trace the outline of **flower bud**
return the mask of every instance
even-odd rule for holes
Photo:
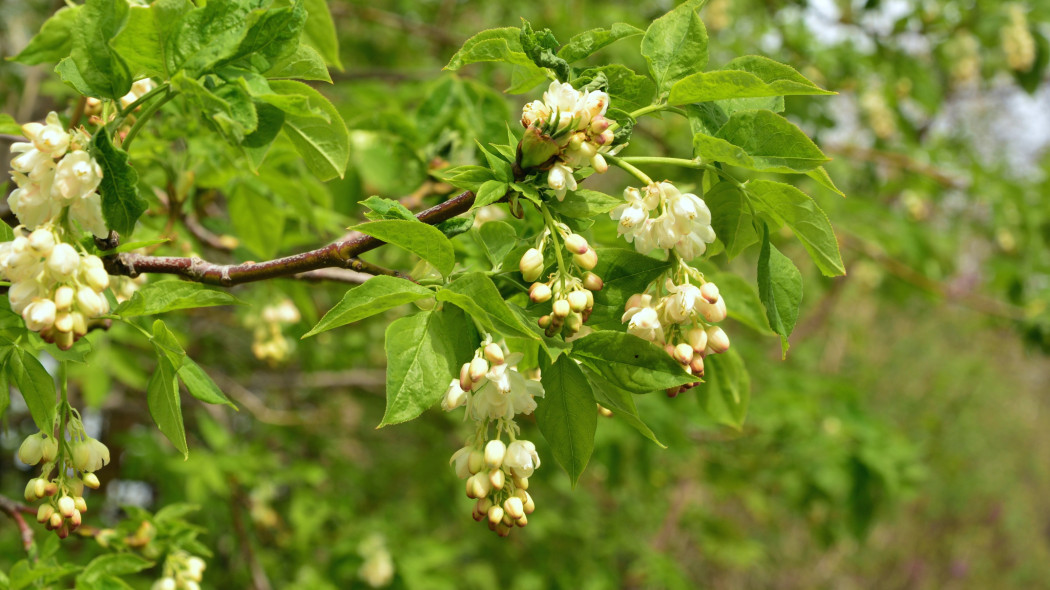
[[[76,300],[80,311],[89,317],[94,317],[104,313],[104,306],[102,297],[92,289],[88,287],[82,287],[77,291]]]
[[[183,580],[183,590],[201,590],[200,586],[197,582],[190,580]]]
[[[530,282],[536,281],[542,273],[544,266],[544,260],[542,252],[535,248],[531,248],[524,253],[519,263],[519,268],[525,281]]]
[[[18,452],[18,459],[27,465],[35,465],[39,463],[43,456],[43,450],[44,444],[43,433],[38,432],[26,438],[20,446]]]
[[[83,278],[88,285],[93,289],[98,292],[105,290],[109,285],[109,276],[105,270],[101,266],[97,268],[92,267],[86,270],[82,271]],[[93,258],[92,256],[87,259]]]
[[[468,398],[467,392],[461,387],[458,380],[453,380],[447,390],[442,400],[442,409],[446,411],[450,411],[460,407],[465,404]]]
[[[85,498],[82,496],[76,496],[74,500],[76,510],[82,513],[86,513],[88,510]]]
[[[574,262],[581,268],[585,270],[591,270],[597,265],[597,255],[595,250],[588,248],[587,252],[574,254],[573,257]]]
[[[38,332],[51,327],[54,323],[56,312],[57,311],[54,302],[48,299],[41,299],[31,303],[23,310],[22,315],[28,329]]]
[[[543,283],[536,282],[538,283],[533,283],[529,290],[529,299],[535,303],[542,303],[549,300],[552,296],[552,292],[549,286]]]
[[[583,278],[583,286],[590,291],[600,291],[604,285],[603,281],[599,276],[592,272],[586,272]]]
[[[497,343],[489,343],[484,350],[485,355],[489,363],[493,365],[500,365],[504,363],[504,355],[503,350]]]
[[[524,492],[523,506],[524,512],[527,515],[533,513],[535,509],[535,505],[533,499],[529,493]]]
[[[76,508],[75,506],[75,502],[72,497],[65,495],[58,500],[57,507],[62,516],[66,518],[70,518]]]
[[[55,242],[54,235],[51,230],[42,228],[34,231],[27,237],[28,246],[38,254],[45,257],[49,255],[55,246]]]
[[[596,173],[602,174],[608,171],[609,166],[603,155],[600,152],[591,157],[590,162],[592,167]]]
[[[50,497],[54,496],[59,492],[58,486],[55,482],[51,481],[46,481],[42,479],[38,479],[37,487],[37,491],[40,491],[40,484],[43,483],[43,494],[39,495],[42,497],[45,496]]]
[[[693,375],[700,377],[704,375],[704,361],[703,357],[698,354],[693,357],[693,358],[690,364],[690,368]]]
[[[710,304],[705,301],[697,302],[701,313],[705,320],[711,323],[717,323],[723,321],[727,316],[727,312],[724,300],[720,296],[714,304]]]
[[[564,299],[557,299],[552,305],[552,315],[559,319],[563,319],[567,317],[571,311],[571,307],[568,301]]]
[[[529,486],[529,481],[527,477],[523,477],[515,473],[513,476],[513,482],[516,488],[520,491],[527,490]]]
[[[489,365],[486,359],[478,357],[472,360],[470,364],[469,375],[472,382],[478,382],[489,370]]]
[[[71,315],[73,319],[73,333],[80,337],[87,333],[87,323],[84,315],[79,312],[73,312]]]
[[[502,464],[506,451],[506,446],[500,439],[494,439],[487,443],[484,451],[485,463],[488,469],[498,469]]]
[[[612,130],[606,129],[596,138],[596,142],[600,145],[610,145],[615,139],[615,135]]]
[[[56,290],[54,298],[57,310],[61,311],[65,311],[69,309],[73,303],[76,292],[71,286],[61,286]]]
[[[465,391],[470,391],[473,387],[473,382],[470,376],[471,363],[465,363],[461,368],[459,378],[460,387]]]
[[[587,240],[578,234],[572,233],[565,237],[565,248],[574,254],[584,254],[590,248]]]
[[[708,339],[708,345],[707,350],[714,354],[720,354],[726,352],[730,347],[730,342],[727,334],[719,326],[712,326],[707,329]]]
[[[509,536],[511,528],[501,522],[493,527],[493,529],[499,537],[504,538]]]
[[[175,579],[171,577],[164,577],[159,579],[151,586],[151,590],[176,590],[178,586]]]
[[[31,503],[35,501],[40,497],[36,494],[37,486],[37,478],[33,478],[28,481],[25,487],[24,492],[24,497],[27,502]]]
[[[499,523],[502,521],[504,515],[504,511],[502,507],[494,505],[495,506],[490,507],[487,514],[489,521],[494,524]]]
[[[719,298],[719,290],[713,282],[707,282],[701,286],[700,291],[702,297],[709,303],[714,304]]]
[[[48,525],[52,530],[57,529],[63,525],[63,519],[62,515],[56,512],[51,515],[49,520]]]
[[[512,496],[504,501],[503,506],[506,515],[509,515],[514,521],[524,516],[524,508],[522,500],[516,496]]]
[[[520,167],[525,170],[543,165],[560,152],[560,145],[549,136],[544,134],[536,126],[531,126],[525,130],[519,146]]]
[[[706,349],[708,340],[708,334],[703,328],[694,328],[687,333],[686,339],[697,355]]]
[[[61,332],[67,333],[72,331],[73,327],[73,316],[67,311],[57,313],[54,325],[55,329]]]
[[[679,343],[674,349],[674,358],[680,363],[687,365],[691,363],[694,355],[694,351],[691,345],[687,343]]]
[[[566,319],[566,326],[569,331],[573,333],[578,332],[582,327],[583,321],[582,316],[578,313],[571,313]]]
[[[49,521],[51,517],[55,512],[54,508],[48,503],[42,505],[38,508],[37,517],[37,521],[42,524],[43,524]]]
[[[100,486],[100,482],[97,476],[93,473],[88,472],[83,475],[83,479],[84,485],[92,489],[98,489]]]
[[[186,576],[190,579],[199,582],[201,581],[203,572],[206,568],[206,564],[203,559],[192,555],[186,562]]]
[[[59,448],[57,439],[55,437],[42,434],[42,460],[46,463],[50,463],[55,461],[58,455]]]
[[[587,291],[574,291],[570,293],[567,298],[570,308],[574,312],[582,312],[587,306]]]
[[[470,454],[468,461],[468,469],[473,475],[478,473],[485,467],[485,456],[483,452],[477,449],[473,449]]]
[[[60,243],[55,245],[47,259],[47,268],[58,277],[69,277],[77,270],[80,265],[80,257],[74,247],[65,243]]]
[[[489,474],[489,481],[493,489],[497,490],[501,490],[504,486],[505,482],[505,475],[503,471],[499,469],[493,469]]]
[[[80,511],[74,508],[69,518],[69,522],[70,530],[74,530],[78,528],[82,523],[82,515]]]

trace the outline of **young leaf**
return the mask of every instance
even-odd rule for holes
[[[455,264],[455,256],[451,242],[436,228],[415,220],[380,220],[357,225],[348,229],[370,235],[378,239],[405,249],[428,261],[446,277],[451,272]]]
[[[597,28],[575,35],[559,50],[557,55],[568,63],[572,63],[580,60],[619,40],[636,36],[645,33],[641,29],[625,23],[614,23],[609,29]]]
[[[22,135],[22,130],[21,125],[18,124],[11,115],[4,113],[0,115],[0,133],[12,135]]]
[[[493,331],[520,336],[535,340],[539,337],[515,315],[490,278],[482,272],[471,272],[458,277],[446,287],[437,292],[437,301],[449,301],[464,310],[483,325]]]
[[[739,354],[731,348],[726,353],[705,357],[705,382],[692,390],[696,392],[698,401],[709,416],[718,422],[739,430],[744,422],[750,397],[750,378]]]
[[[492,170],[486,167],[471,165],[464,165],[436,172],[433,175],[459,189],[471,191],[477,193],[482,185],[486,182],[496,179]]]
[[[136,573],[153,566],[154,563],[136,555],[128,553],[116,553],[102,555],[93,559],[77,577],[77,586],[84,584],[92,584],[100,581],[107,576],[123,576]]]
[[[277,95],[307,97],[311,108],[320,109],[324,115],[304,115],[286,110],[286,116],[283,130],[303,157],[308,169],[323,181],[337,177],[343,178],[349,158],[349,132],[335,107],[320,93],[303,83],[289,80],[274,80],[269,83],[271,88]],[[285,109],[279,104],[273,104],[280,108]]]
[[[754,170],[790,173],[804,172],[818,167],[829,160],[804,132],[786,119],[768,110],[736,111],[718,132],[717,137],[743,150],[751,160],[751,164],[727,162],[736,165],[740,165]]]
[[[732,259],[758,240],[753,224],[754,219],[747,199],[743,192],[732,183],[724,181],[715,185],[703,197],[711,212],[712,228],[725,247],[728,258]]]
[[[695,73],[680,80],[671,88],[668,103],[674,105],[740,98],[785,96],[786,95],[830,95],[835,93],[821,89],[789,66],[764,57],[751,55],[734,59],[720,70]]]
[[[152,418],[160,430],[184,456],[188,459],[188,448],[175,369],[167,356],[159,353],[157,359],[157,367],[147,385],[147,404]]]
[[[596,249],[598,256],[598,263],[594,272],[604,280],[603,289],[594,293],[595,303],[587,325],[595,329],[622,329],[621,318],[625,310],[624,305],[631,296],[642,291],[652,281],[669,268],[669,263],[646,256],[633,250],[609,248]]]
[[[467,40],[462,47],[450,60],[444,69],[455,71],[468,64],[480,62],[502,62],[512,65],[511,86],[507,92],[516,93],[525,92],[547,79],[546,70],[537,66],[523,50],[520,39],[522,30],[513,27],[484,30]]]
[[[322,81],[332,83],[332,79],[325,60],[319,52],[309,45],[301,44],[295,51],[277,60],[270,69],[265,72],[265,76],[270,79],[292,78],[303,80]]]
[[[412,212],[395,200],[380,197],[373,195],[364,200],[358,202],[372,210],[365,213],[366,218],[371,220],[394,219],[414,220],[415,217]]]
[[[550,205],[552,209],[565,216],[580,219],[592,219],[599,215],[607,213],[616,207],[625,204],[624,200],[598,191],[583,189],[567,192],[564,201],[552,201]]]
[[[579,360],[617,386],[637,394],[644,394],[697,381],[695,377],[685,372],[681,365],[666,353],[662,348],[631,334],[603,330],[593,332],[574,342],[571,356]]]
[[[666,92],[679,80],[686,76],[703,70],[708,60],[708,36],[705,26],[695,11],[703,4],[705,0],[689,0],[651,23],[641,42],[641,53],[647,60],[652,77],[656,82],[658,91],[662,94]]]
[[[166,56],[168,40],[174,33],[184,14],[193,8],[192,4],[184,0],[157,0],[149,6],[131,5],[126,23],[119,33],[110,42],[110,46],[126,61],[133,80],[149,77],[164,79],[169,78]]]
[[[480,226],[474,234],[477,242],[482,248],[494,268],[499,267],[505,257],[516,244],[518,236],[516,230],[506,222],[498,221],[488,221]]]
[[[306,11],[301,1],[295,1],[291,6],[273,7],[263,10],[254,10],[249,18],[249,26],[237,49],[230,59],[235,60],[247,59],[256,71],[267,71],[281,58],[295,52],[307,17]]]
[[[73,38],[73,27],[82,6],[67,6],[61,8],[44,23],[39,31],[22,51],[10,59],[26,65],[35,65],[43,63],[56,63],[69,56],[72,48]]]
[[[114,310],[114,314],[119,315],[125,318],[138,316],[159,314],[175,310],[226,305],[243,304],[240,300],[225,292],[211,289],[198,283],[168,280],[148,284],[135,292],[130,299],[123,303]]]
[[[727,306],[729,317],[736,320],[763,335],[769,335],[773,334],[768,322],[765,308],[755,288],[747,281],[735,273],[711,271],[704,270],[705,278],[718,286],[720,292],[726,301],[732,303]]]
[[[245,36],[253,3],[243,2],[218,1],[208,3],[192,10],[185,14],[179,23],[179,27],[172,33],[167,42],[167,71],[173,73],[181,69],[185,69],[189,78],[196,78],[219,63],[233,57]]]
[[[55,383],[53,378],[36,358],[26,350],[16,347],[9,354],[6,365],[6,372],[8,376],[20,392],[38,429],[46,433],[51,433],[54,427],[54,421],[57,404]]]
[[[406,303],[433,296],[433,291],[404,279],[380,275],[372,278],[357,287],[348,290],[341,301],[326,313],[322,319],[308,332],[301,337],[304,338],[348,324],[352,323]]]
[[[819,184],[839,195],[845,197],[845,194],[837,187],[824,167],[822,166],[806,172],[806,175],[813,179]]]
[[[138,174],[128,163],[128,153],[112,145],[107,130],[103,129],[94,134],[91,145],[91,155],[99,164],[103,172],[98,191],[101,197],[103,217],[108,228],[119,233],[123,239],[127,239],[132,233],[136,222],[148,207],[148,202],[138,194]]]
[[[304,0],[304,5],[307,11],[308,15],[303,31],[302,41],[320,53],[326,63],[342,70],[343,68],[339,55],[339,44],[334,23],[326,0]]]
[[[827,216],[810,197],[791,185],[770,181],[760,180],[750,182],[745,189],[756,209],[769,215],[776,223],[785,224],[794,232],[818,267],[825,276],[845,275],[845,272],[834,231]]]
[[[790,345],[788,339],[796,323],[803,294],[803,283],[801,274],[792,261],[781,253],[770,243],[768,227],[763,224],[763,235],[761,251],[758,262],[757,279],[760,299],[765,307],[769,325],[781,338],[782,354],[785,359]]]
[[[653,97],[656,92],[656,86],[648,76],[639,75],[631,69],[621,64],[612,64],[584,70],[573,83],[578,87],[588,84],[603,75],[607,84],[605,90],[610,96],[612,102],[617,108],[612,110],[631,111],[651,104]]]
[[[509,188],[508,183],[498,180],[488,180],[481,185],[476,193],[475,201],[471,209],[476,209],[493,203],[501,199],[506,195]]]
[[[126,94],[130,90],[132,82],[131,73],[125,60],[110,46],[109,41],[120,31],[128,17],[129,6],[126,0],[87,0],[77,15],[74,25],[70,56],[84,81],[98,94],[97,98],[109,98],[118,99]]]
[[[217,386],[208,374],[203,371],[197,363],[187,356],[184,350],[173,334],[162,320],[156,319],[153,325],[153,343],[158,356],[164,356],[171,364],[176,374],[186,386],[192,396],[206,403],[220,405],[227,405],[236,410],[236,407]]]
[[[569,476],[574,488],[592,453],[597,422],[597,412],[591,386],[581,370],[571,358],[563,357],[551,364],[544,361],[540,377],[545,391],[543,398],[537,399],[536,420],[541,432],[550,445],[555,458]]]
[[[408,421],[418,416],[441,398],[454,375],[458,375],[459,364],[469,359],[477,338],[465,315],[455,307],[446,305],[442,310],[427,311],[398,319],[391,323],[386,332],[387,373],[386,410],[379,427]]]

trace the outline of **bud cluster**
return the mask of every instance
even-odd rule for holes
[[[1008,10],[1010,22],[1001,29],[1001,42],[1009,67],[1018,72],[1026,72],[1031,70],[1036,58],[1036,47],[1035,40],[1031,32],[1024,6],[1019,3],[1011,3]]]
[[[199,590],[206,564],[200,557],[194,556],[182,551],[178,551],[169,555],[165,562],[164,569],[164,576],[153,583],[150,590]]]
[[[609,103],[609,95],[601,91],[580,92],[570,84],[554,81],[541,99],[525,104],[520,124],[527,129],[519,146],[519,165],[524,169],[536,168],[548,171],[547,183],[559,200],[564,199],[566,192],[578,188],[572,172],[589,164],[599,174],[609,169],[603,154],[612,154],[619,150],[612,147],[614,137],[610,120],[605,118]]]
[[[129,91],[119,99],[122,108],[126,108],[156,87],[155,83],[150,78],[144,78],[133,83]],[[92,118],[92,124],[101,124],[102,120],[98,116],[102,111],[102,104],[101,100],[91,97],[87,97],[85,105],[85,114]],[[134,120],[130,116],[124,123],[129,124]],[[111,119],[115,117],[115,112]]]
[[[698,287],[689,282],[689,274],[700,274],[683,264],[685,280],[682,284],[675,284],[669,277],[665,282],[662,297],[658,291],[657,298],[648,293],[635,294],[627,301],[622,321],[628,323],[628,332],[661,346],[692,375],[702,377],[704,373],[704,358],[712,354],[721,354],[730,348],[729,338],[721,327],[713,325],[727,318],[726,304],[714,282],[704,282]],[[672,398],[695,384],[670,389],[666,392]]]
[[[549,338],[561,332],[567,337],[576,334],[589,317],[594,305],[594,292],[602,289],[604,284],[601,278],[591,271],[597,265],[597,254],[584,237],[571,231],[562,224],[555,224],[555,229],[559,233],[564,250],[570,254],[574,269],[561,268],[544,282],[538,281],[545,266],[543,251],[551,234],[548,228],[540,237],[538,247],[529,249],[523,256],[519,264],[524,279],[532,284],[529,289],[529,297],[533,303],[545,303],[551,300],[551,313],[543,315],[538,322]]]
[[[544,395],[542,385],[521,375],[513,366],[522,359],[520,353],[507,354],[504,348],[487,338],[472,361],[463,365],[458,379],[453,379],[442,401],[442,407],[447,411],[466,405],[466,417],[472,419],[476,426],[474,437],[451,457],[450,464],[454,464],[457,475],[466,481],[466,497],[476,500],[473,512],[474,520],[487,522],[490,529],[501,536],[508,536],[513,526],[524,527],[535,506],[528,492],[528,479],[541,464],[535,445],[529,441],[516,439],[519,429],[514,420],[515,415],[532,413],[536,407],[535,397]],[[490,424],[495,424],[497,434],[491,439],[488,435]],[[500,436],[507,433],[510,442],[505,444]]]
[[[269,305],[263,308],[258,318],[250,320],[254,327],[252,351],[256,358],[267,362],[271,365],[279,364],[287,359],[294,343],[283,335],[283,327],[300,322],[301,317],[299,311],[291,300],[285,299],[274,305]]]
[[[18,188],[11,193],[7,203],[23,225],[31,230],[58,221],[66,211],[69,219],[80,224],[83,229],[99,236],[107,235],[108,231],[102,215],[100,196],[95,192],[102,178],[102,168],[84,149],[89,143],[89,137],[81,131],[67,132],[55,112],[51,112],[44,123],[28,123],[22,127],[23,133],[31,142],[12,143],[12,175]]]
[[[41,432],[31,435],[24,440],[18,451],[19,460],[28,465],[41,464],[41,476],[28,480],[23,497],[30,503],[42,499],[48,500],[38,508],[37,520],[63,539],[82,525],[82,515],[87,512],[87,503],[83,496],[84,488],[99,489],[100,482],[95,472],[110,462],[110,450],[101,442],[86,435],[79,417],[73,411],[67,422],[69,440],[60,440],[48,433]]]
[[[61,241],[61,231],[47,224],[25,235],[17,235],[13,241],[0,243],[0,273],[12,283],[8,295],[12,311],[22,315],[28,329],[39,332],[42,338],[65,350],[86,333],[88,320],[109,312],[109,304],[103,292],[109,285],[109,277],[100,258],[79,251],[77,247]],[[18,229],[16,233],[26,234],[25,229]]]
[[[683,260],[691,260],[705,253],[708,245],[714,241],[716,236],[711,224],[711,213],[704,200],[692,193],[682,193],[669,182],[652,183],[643,189],[629,187],[623,192],[626,203],[617,207],[610,212],[612,219],[619,221],[618,232],[641,253],[647,254],[656,248],[673,249]]]

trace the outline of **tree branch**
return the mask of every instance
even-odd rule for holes
[[[374,249],[386,243],[371,236],[355,233],[347,238],[318,249],[272,260],[257,263],[247,262],[235,265],[220,265],[194,257],[149,256],[132,253],[122,253],[105,257],[104,261],[109,274],[135,277],[142,273],[174,274],[195,282],[228,287],[239,284],[269,279],[286,277],[325,268],[345,268],[368,272],[378,272],[377,268],[356,258],[361,254]],[[475,201],[474,192],[467,191],[416,215],[419,221],[433,225],[468,211]]]
[[[15,523],[20,532],[23,546],[26,552],[33,557],[34,541],[34,533],[25,520],[22,515],[22,513],[35,515],[36,511],[29,507],[14,501],[4,496],[0,496],[0,511],[8,515]]]

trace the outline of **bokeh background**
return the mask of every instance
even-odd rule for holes
[[[150,424],[143,393],[152,363],[147,342],[119,327],[95,339],[92,363],[75,367],[73,391],[90,426],[115,452],[89,525],[113,526],[127,503],[152,510],[180,501],[201,506],[191,517],[212,550],[205,588],[349,588],[384,582],[392,588],[1050,588],[1050,69],[1050,3],[985,0],[711,0],[701,13],[711,35],[711,66],[754,52],[788,63],[838,96],[788,98],[786,113],[835,159],[827,169],[847,198],[807,185],[837,229],[849,276],[826,280],[788,240],[781,249],[797,261],[807,280],[802,312],[786,362],[777,341],[733,325],[731,332],[751,371],[753,391],[746,425],[740,432],[714,424],[694,397],[639,396],[639,410],[666,449],[657,446],[615,417],[600,420],[594,456],[575,491],[540,442],[544,465],[531,481],[538,507],[527,528],[502,541],[469,518],[470,504],[447,461],[468,428],[455,416],[433,411],[412,424],[375,430],[383,409],[383,330],[400,311],[298,343],[300,337],[347,287],[286,281],[235,289],[253,307],[197,311],[167,318],[192,354],[242,409],[238,413],[185,401],[191,456],[185,463]],[[674,2],[392,0],[388,2],[330,1],[342,46],[334,85],[323,85],[353,132],[348,178],[324,185],[309,180],[295,161],[279,161],[254,179],[232,156],[193,141],[194,128],[179,128],[199,188],[189,188],[206,234],[221,238],[210,246],[183,234],[183,248],[217,260],[245,260],[304,249],[334,238],[361,213],[357,202],[371,194],[431,203],[440,190],[427,171],[477,160],[473,139],[501,140],[523,103],[539,95],[506,95],[508,70],[480,63],[453,75],[440,70],[463,41],[483,28],[518,25],[522,16],[565,41],[579,31],[623,21],[643,28]],[[0,62],[0,110],[24,122],[70,107],[72,95],[47,69]],[[2,0],[0,4],[0,57],[16,54],[60,2]],[[14,455],[33,423],[15,394],[0,441],[0,493],[18,499],[29,473]],[[671,117],[647,121],[635,132],[631,153],[688,157],[688,125]],[[261,195],[267,230],[228,249],[227,231],[244,236],[253,219],[235,216],[214,187],[249,186]],[[302,320],[272,328],[259,309],[287,298],[295,302]],[[0,571],[22,556],[17,530],[0,518]],[[631,42],[614,45],[595,56],[645,71]],[[92,539],[69,539],[59,556],[84,564],[100,550]],[[753,280],[754,256],[713,262]],[[616,195],[627,180],[613,172],[589,183]],[[258,353],[275,338],[291,346],[284,358]],[[385,251],[374,259],[404,268],[408,261]],[[143,235],[165,231],[162,215],[146,223]],[[374,575],[392,564],[392,577]]]

